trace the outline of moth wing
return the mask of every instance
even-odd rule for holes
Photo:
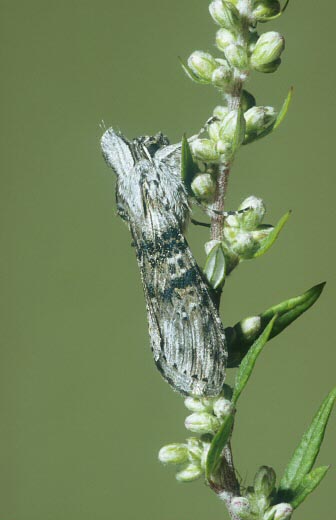
[[[111,128],[108,128],[103,135],[101,139],[101,148],[105,159],[107,163],[115,172],[119,176],[125,176],[131,169],[134,165],[134,160],[127,140]]]
[[[143,195],[147,211],[147,218],[151,223],[150,232],[145,238],[131,226],[146,297],[150,337],[155,362],[163,377],[177,390],[183,394],[198,396],[213,396],[219,394],[224,383],[226,362],[227,357],[224,330],[217,310],[214,304],[207,286],[185,239],[179,227],[179,223],[172,212],[167,211],[160,213],[151,196],[151,191],[145,183],[143,187]]]

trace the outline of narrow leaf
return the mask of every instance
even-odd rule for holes
[[[290,502],[293,508],[295,509],[311,494],[324,478],[329,469],[329,466],[323,466],[313,470],[304,477],[301,483],[296,490],[293,497]]]
[[[222,452],[230,437],[232,430],[234,419],[234,415],[228,415],[224,420],[220,429],[212,440],[210,448],[207,456],[206,467],[206,477],[209,481],[212,475],[216,472],[221,460],[221,456]]]
[[[198,169],[196,165],[193,160],[192,154],[188,140],[184,134],[182,138],[181,161],[181,176],[185,186],[189,195],[193,195],[192,194],[191,184],[196,173]]]
[[[277,313],[278,317],[271,332],[270,339],[277,335],[300,316],[314,304],[320,296],[325,286],[325,281],[311,288],[300,296],[292,298],[277,305],[269,309],[260,315],[262,323],[265,324]]]
[[[278,237],[282,229],[288,220],[291,214],[291,210],[282,217],[274,228],[263,241],[261,247],[257,250],[253,256],[253,258],[256,258],[261,256],[267,252],[274,243],[275,241]]]
[[[260,321],[260,328],[253,333],[246,334],[242,325],[245,321],[239,322],[232,327],[228,327],[225,331],[228,343],[228,350],[229,354],[228,361],[228,368],[234,368],[240,365],[242,360],[250,348],[257,337],[261,333],[272,318],[277,314],[277,318],[272,329],[269,340],[280,333],[314,304],[320,296],[326,283],[320,283],[299,296],[286,300],[270,308],[259,315]]]
[[[219,243],[212,248],[207,258],[205,263],[204,272],[210,285],[215,289],[221,287],[224,282],[225,278],[225,258],[223,249],[221,244]]]
[[[197,76],[194,73],[187,64],[186,65],[180,57],[178,57],[178,58],[183,69],[187,76],[193,81],[199,84],[209,84],[210,82],[206,80],[201,79]]]
[[[305,476],[309,473],[313,466],[320,449],[324,437],[325,431],[336,397],[336,386],[329,394],[324,401],[315,416],[310,426],[303,436],[288,465],[281,480],[279,490],[281,497],[286,497],[286,494],[291,493],[297,489],[301,484]]]
[[[294,88],[292,87],[291,87],[287,96],[278,115],[273,128],[274,130],[278,128],[284,119],[288,111],[290,104],[292,100]]]
[[[280,110],[276,119],[273,124],[268,127],[263,131],[258,134],[254,134],[246,138],[243,144],[245,145],[256,141],[266,136],[272,132],[277,129],[284,119],[288,111],[293,95],[293,87],[291,87],[287,96]]]
[[[251,375],[257,359],[263,348],[268,340],[272,330],[276,317],[275,315],[263,332],[254,343],[247,354],[244,358],[239,368],[236,378],[232,401],[235,405],[236,404]]]

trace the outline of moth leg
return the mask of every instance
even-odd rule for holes
[[[192,224],[199,226],[201,226],[209,228],[212,226],[208,223],[201,222],[192,218],[190,220]]]

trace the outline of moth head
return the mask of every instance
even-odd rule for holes
[[[135,141],[147,150],[148,154],[152,157],[154,156],[157,151],[161,148],[166,146],[169,145],[169,140],[161,131],[154,136],[143,136],[135,140]]]

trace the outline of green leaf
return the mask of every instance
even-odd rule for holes
[[[292,87],[291,87],[287,96],[278,115],[273,127],[274,130],[278,128],[283,121],[285,117],[287,114],[290,104],[292,100],[294,88]]]
[[[282,217],[274,228],[263,241],[261,247],[257,249],[252,258],[256,258],[261,256],[267,252],[273,244],[278,237],[282,229],[291,215],[291,211],[289,211]]]
[[[181,176],[185,186],[189,195],[193,195],[192,194],[191,184],[194,178],[194,177],[198,170],[197,165],[194,163],[192,154],[188,140],[184,134],[182,138],[181,161]]]
[[[254,343],[247,354],[244,358],[240,366],[236,377],[234,390],[232,400],[233,403],[236,404],[249,379],[251,375],[257,359],[263,348],[268,340],[272,330],[272,328],[276,319],[275,315],[262,333]]]
[[[325,281],[311,288],[301,295],[284,301],[270,308],[259,315],[260,319],[260,328],[256,330],[253,334],[246,334],[243,329],[242,325],[245,320],[225,329],[225,333],[227,338],[229,355],[228,360],[228,368],[234,368],[239,366],[242,360],[252,346],[253,342],[264,329],[271,319],[277,314],[277,317],[270,335],[269,340],[279,334],[314,304],[320,296],[325,286]]]
[[[232,398],[232,403],[235,405],[247,383],[253,370],[256,360],[267,341],[275,319],[274,317],[261,335],[256,341],[248,354],[245,358],[237,374],[235,386]],[[206,476],[209,481],[220,463],[222,452],[230,437],[234,420],[234,415],[233,414],[226,416],[221,427],[213,439],[208,453],[206,465]]]
[[[279,13],[273,16],[262,18],[264,19],[260,20],[258,21],[262,23],[274,20],[280,17],[285,11],[289,3],[289,0],[286,0],[286,1],[283,7]]]
[[[225,418],[219,430],[216,434],[212,441],[207,457],[206,466],[206,476],[207,480],[210,480],[212,475],[216,472],[221,460],[221,456],[222,452],[230,437],[232,430],[234,419],[234,415],[229,415],[225,417]]]
[[[280,333],[314,304],[320,296],[325,286],[325,281],[311,288],[301,295],[290,299],[272,307],[260,315],[262,323],[265,324],[277,313],[278,317],[271,332],[270,339],[274,337]]]
[[[301,483],[296,490],[293,497],[290,502],[293,508],[295,509],[311,494],[324,478],[329,469],[329,466],[323,466],[313,470],[304,477]]]
[[[258,134],[253,134],[247,137],[244,141],[243,145],[249,144],[258,140],[266,136],[272,132],[277,129],[284,119],[288,111],[293,95],[293,87],[291,87],[287,96],[281,108],[275,121],[268,127],[263,131]]]
[[[310,426],[303,436],[292,458],[286,468],[280,483],[279,492],[280,498],[286,500],[288,495],[291,496],[298,488],[302,484],[303,480],[311,470],[318,454],[324,437],[325,431],[336,397],[336,386],[328,395],[317,412]]]
[[[199,84],[208,84],[211,82],[203,79],[201,79],[197,76],[195,74],[188,66],[189,65],[185,64],[181,58],[182,57],[178,57],[179,60],[184,71],[189,78],[190,79],[195,82]]]
[[[214,289],[218,289],[223,285],[225,278],[225,258],[223,249],[221,243],[217,243],[211,250],[207,257],[204,269],[204,273],[206,276],[209,283]]]

